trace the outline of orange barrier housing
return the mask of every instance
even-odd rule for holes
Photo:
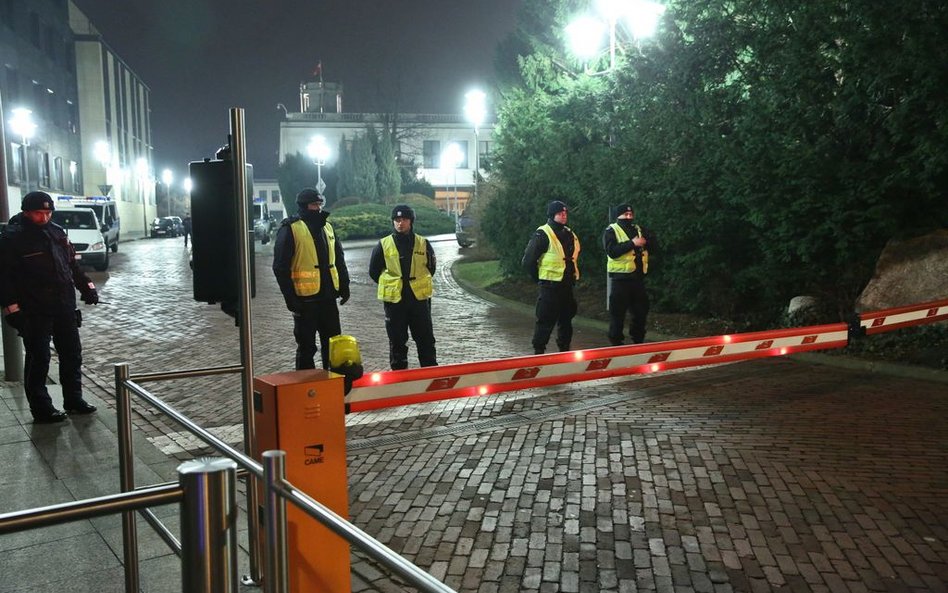
[[[280,449],[286,452],[285,464],[286,480],[344,518],[348,518],[348,506],[344,407],[343,398],[343,377],[323,370],[306,370],[254,377],[254,411],[257,433],[257,452]],[[348,543],[290,503],[287,508],[288,576],[289,591],[300,593],[332,593],[351,590],[350,551]],[[260,536],[262,541],[267,530],[261,528]],[[260,501],[265,500],[261,484]]]

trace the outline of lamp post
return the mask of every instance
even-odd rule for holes
[[[464,154],[460,147],[457,143],[451,143],[446,147],[441,156],[441,169],[453,169],[454,175],[454,205],[453,209],[456,225],[457,226],[459,217],[458,206],[457,175],[457,169],[464,160]]]
[[[167,213],[170,217],[171,213],[171,201],[170,190],[173,179],[173,172],[167,168],[163,169],[161,178],[164,187],[165,197],[167,205]]]
[[[140,157],[136,160],[135,171],[139,181],[139,187],[141,194],[143,213],[143,236],[147,236],[148,231],[146,202],[145,189],[145,178],[147,175],[149,170],[147,161],[144,157]]]
[[[486,115],[486,96],[484,92],[478,89],[469,91],[465,95],[465,103],[464,110],[467,120],[473,124],[475,140],[474,147],[475,164],[473,178],[473,192],[472,201],[477,199],[477,187],[479,171],[479,149],[478,128],[484,122]]]
[[[32,118],[32,110],[25,108],[15,108],[11,110],[12,116],[9,122],[11,127],[11,131],[22,138],[24,171],[24,195],[29,192],[29,170],[28,155],[29,139],[33,137],[36,131],[37,125]]]
[[[311,140],[307,148],[307,152],[317,167],[317,177],[318,179],[316,189],[322,195],[326,186],[321,176],[321,168],[325,163],[328,158],[330,153],[330,149],[324,136],[320,135],[315,135]]]

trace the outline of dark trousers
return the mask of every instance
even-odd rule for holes
[[[66,310],[50,315],[25,314],[25,325],[23,336],[25,354],[24,371],[24,388],[33,417],[48,415],[55,409],[46,385],[51,357],[50,340],[52,339],[59,361],[59,378],[63,393],[65,407],[73,407],[83,401],[80,370],[82,362],[81,345],[75,310]]]
[[[390,365],[393,371],[408,368],[408,349],[407,344],[410,330],[412,338],[416,344],[420,367],[437,366],[435,343],[431,313],[431,299],[419,301],[410,297],[403,296],[402,300],[397,303],[384,303],[386,331],[389,339],[390,353]]]
[[[632,342],[637,344],[644,342],[646,330],[646,320],[649,309],[649,301],[643,278],[634,276],[627,279],[612,279],[612,285],[609,300],[609,314],[610,320],[608,334],[608,339],[612,345],[622,345],[624,340],[623,329],[625,317],[627,310],[631,315],[629,329],[629,335]]]
[[[184,246],[187,247],[189,239],[190,233],[190,231],[186,230],[183,232],[184,238]]]
[[[569,351],[573,333],[572,320],[577,311],[577,305],[573,291],[573,285],[556,282],[540,281],[536,310],[536,323],[532,343],[535,353],[540,354],[544,352],[555,325],[558,329],[556,342],[560,351]]]
[[[325,299],[312,301],[303,301],[300,312],[293,315],[294,323],[294,335],[297,345],[295,370],[310,369],[315,369],[314,357],[319,349],[316,344],[316,336],[318,332],[321,351],[322,369],[329,369],[329,338],[341,334],[341,329],[337,304],[334,299]]]

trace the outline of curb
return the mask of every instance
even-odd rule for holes
[[[914,379],[948,384],[948,371],[882,361],[867,360],[840,355],[833,355],[805,352],[788,355],[792,359],[808,363],[895,377]],[[463,260],[455,260],[451,267],[451,273],[456,282],[465,290],[484,300],[529,316],[533,317],[535,312],[532,306],[500,296],[475,286],[460,278],[456,271],[456,267]],[[609,326],[606,322],[578,316],[574,320],[574,325],[606,332]],[[683,339],[678,337],[649,332],[649,342],[656,342]]]

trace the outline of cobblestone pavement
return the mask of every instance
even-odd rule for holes
[[[623,380],[607,380],[350,415],[347,420],[351,520],[357,525],[458,590],[467,592],[642,591],[948,591],[948,404],[944,384],[875,375],[779,358]],[[113,362],[128,360],[133,373],[238,363],[238,331],[222,312],[190,300],[190,279],[182,243],[169,239],[123,243],[109,275],[97,274],[105,304],[89,311],[83,332],[88,386],[110,402]],[[441,363],[527,354],[532,320],[466,295],[445,272],[457,253],[456,244],[435,242],[441,264],[433,310]],[[267,246],[256,254],[257,296],[253,303],[256,374],[286,370],[293,360],[291,321],[269,271],[270,253]],[[238,380],[220,378],[153,384],[155,393],[202,424],[239,443],[241,406]],[[387,349],[380,305],[367,272],[368,243],[346,245],[353,281],[352,300],[342,308],[343,330],[359,338],[368,371],[386,368]],[[139,406],[138,430],[170,454],[189,459],[198,449],[174,427]],[[402,591],[407,588],[357,553],[353,557],[355,591]],[[575,347],[602,346],[603,335],[578,331]]]

